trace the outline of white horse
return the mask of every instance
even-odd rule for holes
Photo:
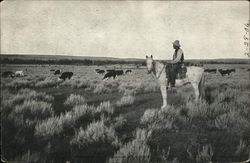
[[[176,82],[176,87],[179,87],[185,84],[190,83],[191,83],[192,86],[194,90],[195,96],[195,101],[198,101],[199,98],[201,98],[201,95],[204,94],[204,73],[203,75],[204,69],[200,67],[189,66],[191,67],[187,67],[186,78],[182,79],[177,79]],[[163,108],[167,105],[167,86],[168,80],[165,71],[166,65],[163,64],[163,63],[156,61],[153,60],[153,56],[151,55],[150,57],[146,56],[146,60],[148,73],[154,72],[153,73],[156,78],[157,78],[159,83],[163,101],[162,109]]]

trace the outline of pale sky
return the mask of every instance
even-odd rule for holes
[[[36,1],[10,0],[1,3],[1,54],[33,54],[90,56],[137,58],[144,58],[146,54],[151,55],[158,59],[171,59],[173,54],[172,41],[179,39],[186,59],[240,58],[248,58],[244,55],[245,49],[243,37],[245,33],[244,26],[249,19],[249,2],[245,1],[137,1],[60,1]]]

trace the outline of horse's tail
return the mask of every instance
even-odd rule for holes
[[[204,100],[205,96],[205,75],[206,74],[202,73],[201,79],[198,86],[199,90],[199,98],[203,98]]]

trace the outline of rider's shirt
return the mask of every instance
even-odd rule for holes
[[[173,55],[173,62],[171,63],[182,63],[184,59],[184,55],[182,49],[178,48],[180,49],[176,49]]]

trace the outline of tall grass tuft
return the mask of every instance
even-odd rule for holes
[[[120,163],[126,162],[129,163],[135,163],[133,162],[142,163],[149,162],[150,160],[151,155],[150,152],[150,148],[147,144],[147,142],[152,133],[151,131],[147,131],[144,129],[137,129],[136,134],[136,138],[133,140],[124,145],[115,153],[113,157],[109,159],[109,163],[115,163],[113,162]]]
[[[116,105],[119,107],[125,106],[129,106],[133,104],[135,100],[134,96],[130,95],[126,95],[124,96],[118,101],[117,101]]]
[[[76,125],[80,123],[82,125],[83,125],[82,122],[87,119],[92,119],[95,112],[95,108],[91,106],[85,104],[83,105],[78,105],[73,108],[72,111],[67,112],[64,114],[62,114],[59,116],[52,117],[37,124],[35,130],[35,135],[43,137],[49,139],[49,138],[57,136],[64,132],[64,131],[73,130]]]
[[[108,115],[112,115],[114,113],[114,109],[110,102],[111,101],[108,101],[104,102],[100,103],[100,104],[98,107],[97,105],[96,112],[103,113]]]
[[[38,81],[35,85],[36,88],[46,88],[53,87],[57,86],[60,82],[55,78],[48,77],[43,80],[41,81]]]
[[[149,128],[154,129],[172,129],[174,122],[176,121],[180,114],[180,110],[178,107],[178,109],[168,105],[168,106],[159,110],[160,109],[150,109],[146,110],[141,118],[141,123],[148,126]]]
[[[66,100],[64,103],[66,106],[71,107],[78,105],[81,105],[86,104],[86,100],[83,96],[74,94],[71,94]]]
[[[203,148],[200,150],[198,150],[198,153],[196,157],[196,162],[199,163],[207,163],[211,161],[212,159],[213,154],[213,150],[211,145],[206,145],[201,147]]]
[[[91,145],[98,144],[102,145],[105,144],[109,144],[113,146],[119,146],[118,138],[117,137],[115,133],[115,131],[112,127],[108,127],[104,125],[104,121],[100,120],[102,121],[93,122],[89,124],[85,130],[82,128],[78,131],[72,139],[71,142],[71,144],[78,147],[78,148],[82,148],[87,147]]]
[[[14,119],[16,125],[27,125],[29,126],[37,123],[37,121],[44,119],[48,117],[53,116],[54,113],[52,108],[50,104],[42,101],[28,100],[29,101],[24,101],[23,104],[19,105],[17,105],[13,111],[10,116]]]

